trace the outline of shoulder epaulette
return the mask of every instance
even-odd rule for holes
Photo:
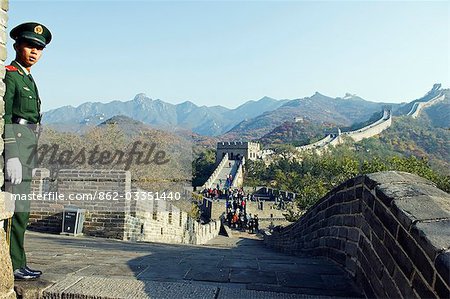
[[[7,69],[5,70],[10,71],[16,71],[19,69],[12,65],[8,65],[4,67]]]

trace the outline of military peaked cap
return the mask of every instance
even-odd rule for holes
[[[49,44],[52,38],[51,32],[44,25],[34,22],[28,22],[19,25],[12,29],[10,33],[11,38],[15,40],[25,39],[34,43],[40,46],[44,47]]]

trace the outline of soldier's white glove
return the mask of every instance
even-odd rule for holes
[[[7,178],[9,178],[12,184],[20,184],[22,181],[22,166],[20,161],[17,157],[15,158],[11,158],[7,160],[6,165]]]

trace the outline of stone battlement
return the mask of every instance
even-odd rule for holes
[[[146,198],[147,191],[131,186],[131,175],[129,171],[113,170],[92,170],[64,169],[59,171],[58,175],[56,192],[65,198],[70,198],[74,200],[55,202],[50,200],[44,201],[35,201],[31,202],[30,229],[37,231],[55,233],[61,232],[63,211],[66,207],[74,205],[85,210],[85,218],[83,228],[83,233],[88,236],[136,241],[146,241],[166,243],[202,244],[218,235],[220,228],[220,222],[211,222],[207,224],[200,224],[187,213],[185,209],[181,209],[187,205],[190,209],[190,202],[187,194],[180,194],[181,200],[167,200]],[[39,169],[33,179],[32,190],[35,194],[45,194],[45,180],[51,173],[46,169]]]
[[[368,297],[391,298],[450,298],[450,284],[448,278],[450,274],[450,195],[434,186],[430,181],[408,173],[390,171],[356,177],[338,186],[313,206],[300,220],[289,226],[277,229],[272,233],[266,234],[265,241],[268,246],[293,254],[307,253],[312,255],[325,256],[341,264],[363,289]]]
[[[354,131],[342,132],[342,134],[338,128],[338,134],[328,134],[322,139],[314,143],[297,147],[295,148],[299,151],[315,150],[319,153],[330,146],[335,146],[342,143],[342,135],[348,136],[357,142],[363,139],[372,137],[379,134],[383,131],[391,126],[392,122],[392,115],[390,109],[384,109],[382,117],[378,120],[364,127]]]
[[[259,147],[259,144],[255,142],[239,141],[234,141],[232,142],[218,142],[217,144],[217,148],[220,149],[233,149],[231,148],[241,149],[253,147]]]

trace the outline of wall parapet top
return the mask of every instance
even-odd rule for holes
[[[265,235],[265,241],[267,245],[292,254],[303,253],[325,256],[341,264],[365,291],[367,296],[384,297],[449,297],[450,287],[448,279],[450,271],[450,195],[439,189],[430,181],[407,172],[387,171],[356,177],[345,182],[335,188],[313,206],[296,222],[286,227],[274,230],[271,235]]]

